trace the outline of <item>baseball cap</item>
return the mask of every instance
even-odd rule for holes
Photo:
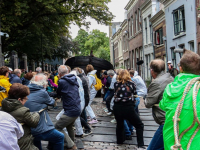
[[[169,61],[166,63],[170,64],[173,62]]]

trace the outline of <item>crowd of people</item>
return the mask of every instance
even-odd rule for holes
[[[91,134],[91,128],[89,124],[99,123],[91,105],[99,89],[102,95],[102,101],[105,105],[104,111],[109,116],[114,114],[114,118],[111,122],[116,124],[116,134],[117,144],[123,144],[125,140],[132,140],[132,135],[135,129],[137,137],[137,143],[138,149],[146,149],[143,136],[144,126],[139,114],[138,106],[142,101],[147,108],[152,108],[152,115],[155,121],[159,126],[152,139],[147,149],[152,150],[186,149],[188,146],[192,149],[197,149],[200,133],[198,132],[199,124],[194,122],[195,119],[193,109],[193,98],[193,85],[199,83],[190,83],[191,80],[199,81],[200,65],[200,56],[191,51],[185,49],[179,65],[180,74],[169,61],[167,73],[164,60],[158,59],[152,60],[150,64],[150,69],[152,80],[148,88],[143,80],[135,70],[118,69],[112,70],[102,70],[100,76],[100,80],[97,76],[97,70],[90,64],[85,68],[86,74],[83,69],[77,67],[72,70],[69,66],[61,65],[58,70],[51,73],[42,71],[40,67],[36,68],[36,72],[29,72],[22,75],[21,70],[17,68],[13,71],[6,66],[0,67],[0,106],[2,111],[0,111],[0,146],[5,150],[29,150],[42,150],[41,141],[48,141],[48,150],[77,149],[74,141],[75,137],[81,137]],[[64,107],[56,117],[57,121],[54,126],[48,113],[48,106],[52,106],[56,110],[56,103],[60,98]],[[178,132],[182,135],[181,140],[176,141],[176,133],[174,133],[174,118],[177,107],[182,104],[182,112],[179,117]],[[196,101],[199,97],[198,90],[199,86],[196,86]],[[183,94],[185,99],[184,103],[179,104]],[[185,93],[184,88],[190,86],[190,90]],[[198,101],[196,106],[197,116],[199,112]],[[186,129],[192,125],[191,130]],[[75,131],[72,129],[75,125]]]

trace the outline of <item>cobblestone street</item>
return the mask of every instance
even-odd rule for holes
[[[115,150],[119,149],[124,150],[130,149],[134,150],[137,149],[135,145],[136,141],[135,135],[133,135],[133,140],[123,142],[126,144],[120,145],[116,144],[116,137],[115,132],[116,124],[109,122],[115,117],[111,116],[106,116],[106,114],[102,108],[107,107],[102,102],[102,98],[95,98],[92,104],[92,107],[96,115],[99,122],[98,123],[91,126],[92,130],[92,134],[84,137],[85,138],[78,138],[74,139],[76,140],[75,142],[79,150],[109,150]],[[59,113],[62,108],[62,104],[58,102],[58,109],[50,109],[49,114],[54,124],[56,121],[55,116]],[[142,110],[146,113],[146,109],[144,109],[144,102],[142,101],[139,106],[140,110]],[[44,141],[43,142],[43,150],[47,150],[46,147],[48,143]],[[150,138],[149,138],[145,140],[147,141],[147,144],[149,142]],[[151,114],[148,109],[147,113],[151,116]],[[152,117],[150,116],[146,116],[150,118]],[[146,132],[148,131],[144,131],[144,135]],[[150,131],[148,132],[152,132],[154,131]],[[152,133],[150,137],[152,137]],[[153,125],[155,125],[154,122]]]

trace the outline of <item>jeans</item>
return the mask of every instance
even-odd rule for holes
[[[34,145],[40,150],[42,150],[41,141],[41,140],[45,141],[49,141],[49,148],[52,150],[63,150],[64,148],[64,134],[60,132],[55,129],[52,129],[52,130],[39,134],[34,136]]]
[[[147,149],[148,150],[164,150],[163,134],[163,126],[165,125],[160,125],[156,132],[155,132],[154,136],[151,141]]]
[[[126,135],[129,136],[131,135],[131,132],[133,132],[133,126],[126,120],[124,120],[124,127]]]
[[[87,119],[86,110],[84,108],[81,114],[81,118],[84,119],[87,124]]]
[[[124,103],[115,103],[113,108],[114,112],[115,118],[117,122],[116,134],[117,138],[117,144],[123,144],[123,143],[125,140],[124,124],[124,120],[128,120],[136,129],[137,139],[138,146],[144,146],[143,133],[144,125],[140,119],[137,113],[135,112],[134,105],[132,102],[128,102]]]
[[[108,90],[110,91],[109,94],[106,99],[106,106],[109,112],[112,112],[111,108],[110,110],[110,105],[112,98],[114,95],[114,90]]]
[[[104,95],[103,101],[106,101],[106,99],[109,95],[110,94],[110,90],[106,90],[105,97]]]

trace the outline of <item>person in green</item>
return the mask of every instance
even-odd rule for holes
[[[190,81],[194,78],[199,77],[200,69],[200,56],[197,54],[191,51],[184,49],[184,53],[180,61],[179,70],[180,68],[180,74],[175,77],[174,82],[171,83],[166,86],[163,96],[163,99],[160,101],[159,106],[162,110],[166,112],[165,118],[166,116],[166,118],[163,130],[164,144],[164,149],[167,150],[171,150],[171,147],[175,145],[174,128],[173,121],[173,117],[175,114],[176,108],[182,97],[184,90],[188,83]],[[179,135],[186,129],[191,126],[194,118],[192,101],[193,101],[193,86],[189,91],[186,96],[184,101],[182,110],[179,119],[180,117],[179,126]],[[197,122],[194,127],[192,129],[185,133],[180,142],[181,145],[183,150],[187,150],[187,145],[194,132],[198,125]],[[198,131],[191,144],[190,148],[191,150],[195,150],[200,149],[199,147],[200,143],[200,131]],[[200,117],[200,92],[198,92],[197,99],[197,113],[199,119]]]

